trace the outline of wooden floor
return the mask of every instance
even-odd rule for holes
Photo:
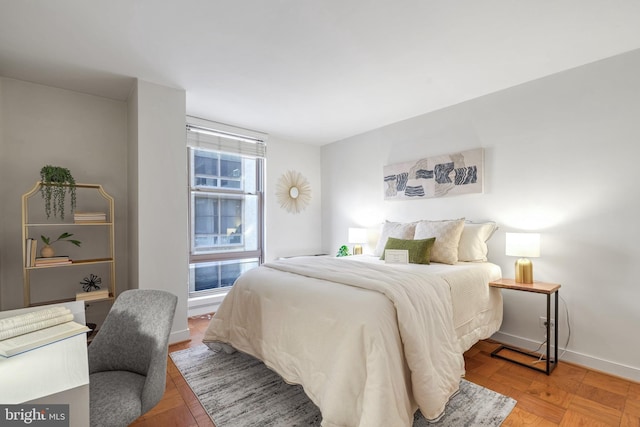
[[[497,344],[489,341],[481,341],[465,353],[466,369],[466,379],[515,399],[518,403],[502,426],[640,426],[640,384],[632,382],[567,363],[561,361],[550,376],[489,356]],[[151,411],[132,424],[137,427],[147,426],[164,427],[214,426],[210,419],[169,357],[166,393],[161,402]],[[208,315],[189,319],[191,341],[170,346],[169,352],[199,345],[209,320]]]

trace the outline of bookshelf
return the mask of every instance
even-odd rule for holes
[[[103,298],[90,300],[91,303],[114,300],[116,296],[115,279],[114,216],[114,199],[98,184],[76,184],[77,204],[75,213],[67,211],[64,219],[54,217],[46,218],[43,201],[40,192],[43,182],[37,182],[33,188],[22,195],[23,286],[24,307],[30,307],[76,300],[76,293],[83,291],[81,282],[84,276],[95,273],[101,278],[100,290],[108,289],[108,295]],[[74,238],[83,242],[79,248],[63,240],[55,243],[55,256],[67,257],[69,261],[41,265],[34,261],[44,244],[41,239],[41,235],[56,237],[62,233],[72,233]],[[35,243],[36,250],[29,249]]]

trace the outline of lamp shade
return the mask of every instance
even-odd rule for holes
[[[367,241],[367,230],[364,228],[349,228],[348,231],[348,242],[351,243],[355,244],[366,243]]]
[[[507,256],[530,257],[540,257],[540,233],[506,233],[505,252]]]

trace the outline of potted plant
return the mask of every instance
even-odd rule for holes
[[[74,235],[72,233],[64,232],[56,239],[52,241],[50,237],[41,235],[41,239],[45,245],[41,250],[41,256],[47,258],[54,256],[54,251],[51,245],[56,242],[61,241],[66,241],[71,243],[79,247],[81,246],[81,241],[73,239],[68,239]]]
[[[52,212],[54,217],[59,213],[61,219],[64,219],[65,204],[65,196],[67,191],[71,197],[71,212],[76,208],[76,182],[69,169],[56,166],[46,165],[41,169],[40,174],[42,184],[40,190],[45,202],[45,212],[48,220]]]
[[[347,246],[346,245],[342,245],[339,249],[337,254],[336,257],[340,257],[349,256],[349,251]]]

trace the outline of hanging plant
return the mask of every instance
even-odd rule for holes
[[[45,202],[45,212],[48,219],[53,212],[54,218],[59,213],[61,219],[64,219],[65,205],[65,196],[68,191],[71,197],[71,212],[76,208],[76,182],[69,169],[56,166],[46,165],[41,169],[40,174],[42,184],[40,190]]]

